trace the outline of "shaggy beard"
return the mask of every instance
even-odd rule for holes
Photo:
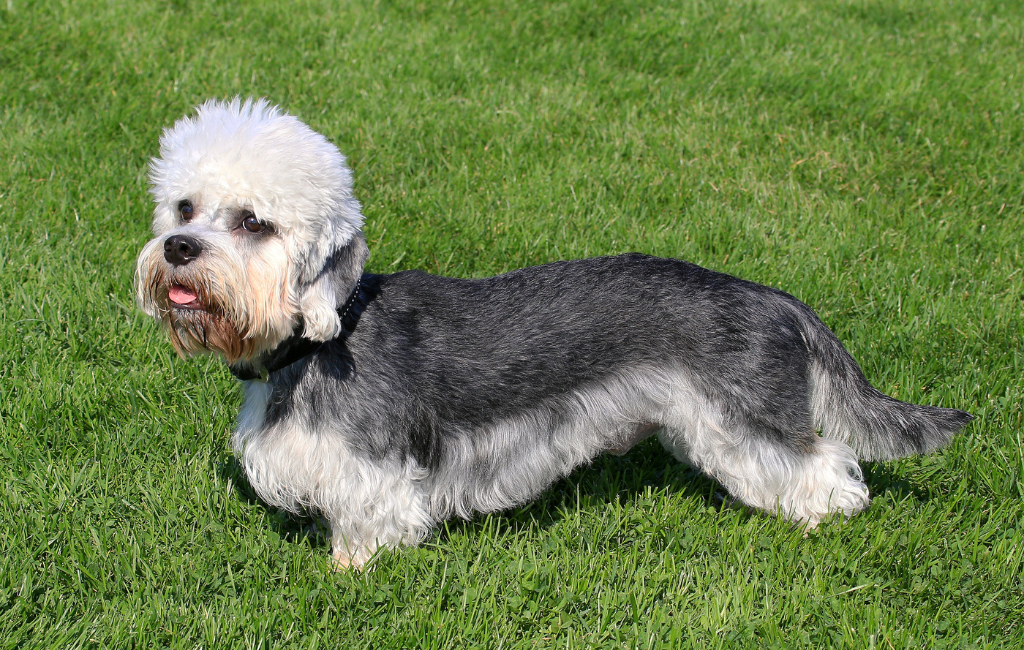
[[[195,282],[193,278],[169,273],[158,265],[149,276],[145,292],[150,298],[146,301],[165,326],[172,344],[181,357],[218,351],[230,363],[253,357],[257,342],[238,327],[215,298],[210,286],[202,282]],[[168,297],[169,286],[179,283],[195,292],[199,307],[180,307],[173,304]]]
[[[169,337],[174,348],[183,358],[189,355],[205,352],[220,352],[230,364],[251,357],[254,350],[253,340],[242,338],[233,324],[224,317],[209,312],[194,310],[186,314],[175,314],[169,311],[163,320],[167,328]]]

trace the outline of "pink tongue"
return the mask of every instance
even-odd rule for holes
[[[180,285],[172,285],[169,290],[168,296],[171,301],[177,304],[187,304],[197,299],[197,295],[192,291]]]

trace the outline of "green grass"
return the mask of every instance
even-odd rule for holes
[[[640,1],[374,3],[38,2],[10,0],[0,19],[0,647],[123,647],[796,648],[1021,647],[1024,643],[1024,458],[1022,452],[1024,246],[1024,6],[1020,3],[946,0]],[[207,97],[266,96],[324,133],[348,155],[365,209],[374,272],[413,268],[461,276],[483,276],[534,263],[633,250],[681,258],[785,289],[812,305],[848,346],[877,387],[903,399],[968,409],[978,418],[949,448],[932,456],[864,466],[875,498],[870,509],[846,523],[827,523],[808,535],[775,518],[722,504],[720,488],[647,442],[623,458],[598,458],[522,509],[449,524],[419,548],[381,553],[369,574],[332,573],[324,533],[318,522],[289,520],[255,500],[227,444],[240,395],[223,363],[175,358],[165,337],[132,304],[133,259],[149,235],[146,166],[162,129]]]

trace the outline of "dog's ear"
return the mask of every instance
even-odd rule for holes
[[[340,335],[342,330],[341,320],[337,310],[347,299],[357,284],[369,255],[369,251],[362,232],[357,232],[346,245],[336,251],[327,261],[315,279],[304,287],[300,296],[299,306],[304,322],[304,337],[316,341],[325,341],[333,339]]]

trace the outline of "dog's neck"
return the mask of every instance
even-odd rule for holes
[[[290,336],[273,349],[250,361],[229,365],[230,372],[239,380],[267,380],[270,374],[289,366],[316,352],[326,341],[313,341],[303,336],[304,324],[300,319]],[[359,319],[369,302],[377,295],[377,275],[362,274],[356,283],[355,287],[344,304],[337,310],[341,323],[342,329],[335,341],[342,340],[348,337],[354,332]]]

